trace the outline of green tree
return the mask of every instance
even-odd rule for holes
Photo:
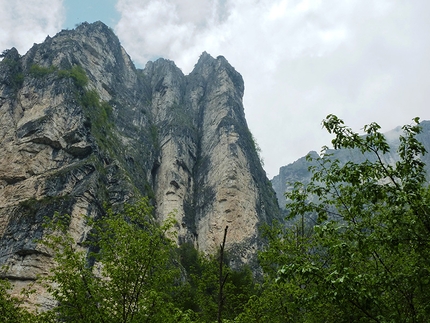
[[[421,131],[418,118],[414,119],[414,123],[403,127],[398,153],[400,160],[394,164],[384,163],[384,156],[390,148],[378,125],[373,123],[364,127],[365,135],[361,136],[344,125],[343,121],[333,115],[329,115],[322,125],[336,137],[332,141],[334,149],[357,149],[366,156],[361,163],[347,162],[342,164],[324,147],[316,166],[311,166],[312,180],[308,186],[297,182],[293,191],[286,194],[288,202],[289,219],[296,222],[286,228],[273,230],[269,235],[270,246],[262,255],[262,263],[271,286],[279,294],[285,294],[279,311],[284,313],[284,322],[429,322],[430,315],[430,191],[421,157],[427,152],[416,137]]]
[[[192,312],[194,319],[199,322],[216,322],[218,318],[219,304],[220,268],[219,253],[214,255],[204,255],[200,253],[190,244],[185,243],[179,247],[180,262],[186,277],[185,282],[178,291],[176,298],[178,301],[178,306],[184,311]],[[223,268],[223,280],[226,276],[223,292],[222,321],[226,322],[233,319],[242,312],[249,299],[255,294],[255,282],[251,271],[247,266],[237,269],[230,268],[228,258],[228,253],[226,253],[222,264]]]
[[[125,205],[122,212],[116,213],[108,209],[105,216],[96,221],[89,220],[93,229],[84,248],[80,248],[68,232],[70,217],[58,215],[50,226],[51,233],[45,236],[43,243],[55,251],[55,260],[57,264],[49,278],[50,291],[58,302],[58,306],[54,310],[58,320],[69,322],[187,322],[187,316],[175,307],[172,300],[173,290],[180,280],[178,266],[174,264],[173,255],[174,244],[167,236],[173,224],[172,218],[160,227],[152,217],[153,211],[146,198],[134,205]]]
[[[12,287],[9,281],[5,279],[0,279],[0,322],[17,323],[27,323],[36,322],[36,315],[30,312],[22,306],[22,299],[15,297],[11,296],[8,292]]]
[[[56,67],[52,65],[49,67],[44,67],[37,64],[32,64],[29,71],[31,75],[37,78],[43,78],[56,71],[57,71],[57,67]]]

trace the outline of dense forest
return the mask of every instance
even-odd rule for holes
[[[107,205],[104,217],[86,220],[93,228],[83,243],[77,244],[67,229],[71,218],[60,213],[46,223],[44,237],[38,242],[53,251],[56,265],[50,275],[39,278],[49,289],[58,306],[44,312],[28,311],[25,306],[26,294],[13,298],[8,292],[11,287],[6,279],[0,282],[0,316],[3,322],[367,322],[429,322],[430,316],[430,190],[422,158],[426,151],[416,137],[421,130],[418,117],[412,124],[403,126],[398,149],[400,160],[394,164],[383,163],[381,157],[391,149],[376,123],[364,126],[364,137],[353,131],[334,115],[329,115],[323,122],[323,126],[334,135],[333,149],[358,149],[364,154],[372,153],[377,158],[359,163],[349,162],[341,165],[324,147],[319,157],[314,158],[311,169],[312,179],[309,184],[295,183],[294,189],[286,194],[288,215],[285,223],[260,228],[266,241],[265,248],[259,252],[260,272],[252,272],[248,267],[230,268],[229,253],[221,244],[217,255],[202,255],[190,244],[175,245],[174,216],[161,224],[155,221],[150,201],[146,199],[114,211]],[[229,239],[227,227],[224,238]]]

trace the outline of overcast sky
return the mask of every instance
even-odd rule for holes
[[[52,36],[64,28],[74,28],[75,24],[85,21],[91,22],[101,20],[114,29],[124,47],[138,67],[144,67],[147,61],[162,57],[170,59],[186,74],[190,72],[202,52],[206,51],[213,56],[223,55],[243,76],[245,83],[244,107],[249,127],[261,148],[266,170],[270,179],[276,175],[280,167],[290,163],[312,150],[319,150],[322,145],[329,144],[330,138],[321,127],[322,118],[331,113],[335,113],[358,132],[364,124],[376,121],[387,131],[399,125],[410,123],[412,118],[430,119],[430,90],[430,0],[422,0],[222,0],[0,0],[0,50],[15,46],[22,55],[35,43],[42,42],[48,34]]]

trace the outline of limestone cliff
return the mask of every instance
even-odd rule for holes
[[[232,252],[235,263],[250,262],[259,246],[258,226],[280,216],[274,193],[261,165],[246,123],[242,101],[244,85],[241,75],[222,57],[214,58],[203,52],[192,73],[185,75],[170,61],[163,59],[148,63],[143,70],[137,69],[111,30],[101,22],[92,24],[85,23],[73,30],[65,30],[33,47],[23,57],[14,49],[8,50],[0,64],[0,264],[9,266],[5,275],[23,285],[49,270],[51,256],[34,241],[43,235],[42,223],[56,212],[72,214],[70,230],[78,242],[84,240],[89,229],[80,215],[102,216],[104,202],[115,206],[147,194],[153,199],[157,216],[161,221],[173,210],[177,219],[178,242],[191,242],[203,252],[214,252],[221,241],[225,226],[229,226],[227,245]]]

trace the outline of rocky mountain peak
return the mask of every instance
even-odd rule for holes
[[[84,22],[77,26],[74,30],[76,33],[87,34],[85,35],[95,34],[99,35],[102,34],[106,35],[108,37],[112,37],[116,39],[118,39],[111,28],[110,29],[107,25],[100,21],[97,21],[93,23]]]
[[[236,90],[237,90],[240,97],[243,97],[244,91],[244,84],[242,76],[235,70],[223,56],[218,56],[216,59],[206,52],[203,52],[200,57],[198,61],[190,75],[191,76],[195,75],[202,77],[206,81],[210,75],[218,74],[218,78],[223,77],[225,81],[230,80],[229,82],[233,83]]]
[[[20,56],[16,48],[15,47],[11,47],[13,48],[4,51],[3,56],[4,59],[17,60],[21,57]]]
[[[204,52],[192,72],[185,76],[172,61],[161,59],[147,64],[143,70],[137,69],[113,32],[101,22],[91,24],[85,23],[73,30],[64,30],[41,44],[34,45],[22,58],[15,49],[9,50],[0,64],[0,169],[0,264],[8,266],[8,276],[21,287],[34,280],[37,275],[47,273],[51,265],[51,256],[36,243],[34,239],[43,236],[43,222],[57,212],[71,214],[70,230],[77,243],[85,239],[88,228],[81,214],[93,217],[103,216],[102,204],[107,203],[115,207],[144,195],[150,196],[155,207],[155,215],[161,222],[173,211],[177,221],[178,243],[190,242],[205,253],[214,253],[222,240],[225,227],[229,226],[227,245],[234,263],[253,263],[260,244],[258,226],[280,216],[274,193],[259,160],[252,137],[246,123],[242,99],[244,89],[242,76],[222,57],[214,58]],[[45,293],[39,292],[34,302],[44,302]]]

